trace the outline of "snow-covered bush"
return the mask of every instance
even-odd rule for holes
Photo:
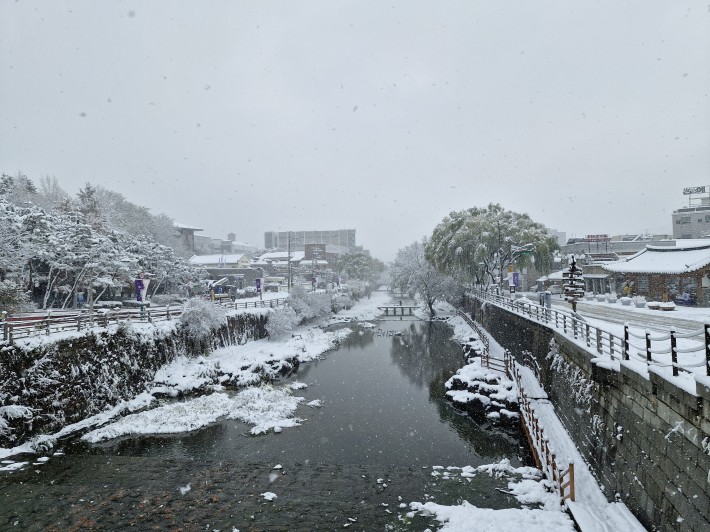
[[[293,286],[290,292],[290,297],[286,300],[286,304],[293,309],[301,322],[307,321],[315,317],[315,314],[308,302],[308,294],[301,286]]]
[[[5,311],[9,313],[33,311],[35,307],[30,301],[29,294],[14,282],[10,280],[0,281],[0,311]]]
[[[291,289],[290,296],[286,301],[286,304],[295,311],[300,323],[308,321],[318,317],[327,316],[331,311],[331,300],[328,294],[309,292],[299,286],[295,286]]]
[[[286,306],[270,314],[269,315],[266,327],[269,339],[274,339],[279,337],[292,330],[299,322],[296,312],[290,307]]]
[[[336,313],[344,309],[351,309],[354,303],[350,297],[346,294],[341,293],[337,293],[332,295],[331,300],[331,305],[332,311]]]
[[[24,406],[16,405],[11,405],[9,406],[4,406],[0,407],[0,436],[5,437],[10,436],[11,430],[9,420],[20,418],[31,420],[34,414],[32,409]]]
[[[646,300],[645,296],[635,296],[631,298],[633,299],[634,303],[645,303],[646,301]]]
[[[256,287],[252,286],[246,286],[244,290],[248,297],[250,297],[256,294]]]
[[[180,318],[180,322],[183,330],[188,336],[197,340],[201,340],[209,336],[212,330],[220,327],[226,323],[225,309],[209,301],[198,298],[190,298],[184,305],[182,314]]]

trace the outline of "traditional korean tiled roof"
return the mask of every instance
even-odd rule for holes
[[[671,274],[680,274],[694,272],[710,264],[710,242],[691,246],[682,246],[676,247],[647,245],[645,249],[625,260],[601,265],[604,269],[612,272],[627,273]]]

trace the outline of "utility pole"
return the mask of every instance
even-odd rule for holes
[[[289,230],[288,235],[288,243],[287,247],[288,251],[288,285],[289,293],[292,286],[292,277],[291,256],[291,243],[300,239],[291,237],[291,233]]]
[[[498,281],[498,294],[502,296],[503,272],[502,265],[503,261],[502,254],[502,242],[500,226],[500,221],[497,222],[499,244],[498,251],[499,272]]]

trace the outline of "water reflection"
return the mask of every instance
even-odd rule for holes
[[[426,386],[429,394],[429,401],[436,406],[441,421],[457,432],[463,440],[470,442],[480,456],[502,456],[514,446],[519,446],[523,434],[519,427],[502,428],[487,422],[481,424],[473,421],[465,413],[455,409],[445,397],[445,382],[464,364],[460,346],[452,340],[450,327],[434,322],[413,323],[398,336],[391,339],[391,358],[399,367],[401,372],[415,386],[421,388]],[[532,457],[526,445],[518,449],[524,462],[531,464]]]
[[[525,452],[519,434],[507,434],[492,427],[482,427],[458,412],[444,399],[444,383],[463,363],[460,346],[451,339],[452,331],[446,324],[394,319],[378,321],[378,330],[351,323],[335,327],[350,327],[353,331],[337,349],[327,354],[324,359],[301,365],[297,374],[283,381],[299,380],[308,384],[308,388],[297,392],[308,400],[320,399],[325,404],[321,409],[300,406],[297,416],[307,419],[302,426],[259,437],[248,436],[248,425],[231,420],[223,420],[209,427],[189,434],[127,438],[92,446],[76,443],[69,452],[181,458],[265,461],[286,459],[330,463],[399,465],[477,465],[508,457],[516,464]]]

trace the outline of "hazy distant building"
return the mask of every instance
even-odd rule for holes
[[[565,245],[567,242],[566,232],[560,232],[554,229],[548,229],[548,234],[549,234],[556,237],[558,241],[558,244],[561,246]]]
[[[659,234],[627,234],[614,236],[604,235],[588,235],[583,238],[569,238],[567,244],[561,247],[562,254],[588,255],[587,258],[602,262],[633,255],[644,249],[648,243],[658,246],[675,246],[675,241],[671,235]]]
[[[292,240],[291,249],[294,250],[305,251],[305,244],[322,244],[347,248],[350,252],[354,252],[356,248],[356,229],[341,229],[339,230],[307,231],[291,231],[290,234]],[[264,233],[264,245],[266,249],[276,248],[277,249],[287,249],[288,245],[289,235],[289,231],[284,231],[276,232],[270,231]]]
[[[207,236],[195,235],[193,236],[194,245],[193,252],[198,255],[223,254],[227,254],[246,253],[249,257],[256,251],[256,247],[243,242],[235,241],[235,233],[229,233],[227,240]]]
[[[177,230],[179,234],[181,240],[186,249],[190,251],[195,252],[195,241],[196,237],[195,232],[202,231],[202,229],[191,226],[184,224],[178,223],[174,223],[174,226]]]
[[[684,190],[684,195],[689,196],[688,207],[683,207],[678,209],[672,213],[672,218],[673,236],[677,239],[696,239],[706,237],[710,237],[710,187],[706,186],[700,187],[689,187]]]

